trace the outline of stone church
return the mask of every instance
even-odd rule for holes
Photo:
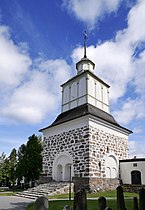
[[[119,160],[128,159],[128,137],[132,132],[118,124],[110,112],[109,93],[109,85],[100,78],[94,73],[95,65],[86,55],[86,38],[84,44],[84,56],[76,65],[77,74],[62,85],[62,110],[60,114],[52,124],[40,130],[43,134],[44,139],[43,173],[47,181],[72,181],[74,184],[76,189],[83,187],[91,191],[96,190],[114,189],[118,185],[119,179]]]

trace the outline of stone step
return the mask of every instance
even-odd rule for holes
[[[33,195],[37,195],[41,196],[45,195],[45,193],[35,192],[24,192],[20,193],[16,193],[18,194],[22,195],[20,194],[25,195],[29,194],[33,196]]]
[[[40,196],[31,196],[30,194],[26,195],[16,193],[15,196],[26,198],[35,199],[36,199]]]
[[[36,199],[38,197],[43,196],[54,195],[58,194],[67,193],[69,190],[70,183],[61,183],[63,182],[59,183],[55,182],[56,183],[51,182],[53,183],[41,184],[36,187],[27,189],[22,192],[17,193],[16,196],[24,197],[29,198]],[[72,183],[72,187],[73,189],[73,185]]]
[[[16,193],[16,196],[21,197],[29,198],[34,199],[38,198],[36,197],[46,196],[46,194],[37,192],[37,193],[32,192],[34,193],[30,192],[19,192],[21,193]]]

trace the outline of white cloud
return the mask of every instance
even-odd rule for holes
[[[124,103],[121,109],[113,112],[113,115],[118,122],[125,125],[129,123],[134,119],[140,119],[145,117],[144,100],[144,99],[140,98],[142,99],[137,98],[135,99],[129,99],[125,102]]]
[[[11,120],[31,123],[35,123],[39,122],[46,117],[47,114],[57,110],[58,104],[60,105],[61,96],[60,93],[61,91],[60,86],[61,82],[65,81],[69,74],[69,67],[64,60],[53,60],[43,61],[42,58],[39,62],[39,64],[37,60],[37,69],[29,72],[29,79],[17,88],[14,91],[11,97],[7,98],[5,105],[1,110],[1,114],[6,117],[11,118]]]
[[[142,132],[142,129],[140,128],[134,128],[133,132],[134,134],[138,134]]]
[[[145,21],[145,11],[144,13],[145,7],[145,1],[143,0],[138,0],[138,2],[130,11],[128,15],[128,28],[125,30],[121,32],[121,37],[119,36],[116,38],[121,38],[122,40],[122,42],[132,44],[130,45],[135,45],[139,43],[140,42],[145,40],[145,30],[143,26]]]
[[[136,92],[142,94],[144,94],[145,86],[145,51],[143,51],[138,58],[139,59],[136,59],[134,63],[135,69],[136,70],[135,73],[134,80],[134,84],[136,87]]]
[[[0,95],[1,99],[0,104],[0,118],[2,123],[7,121],[14,122],[20,122],[35,123],[39,122],[46,117],[46,114],[50,113],[57,110],[59,104],[60,106],[61,94],[60,84],[66,81],[70,76],[70,68],[67,63],[63,60],[59,59],[53,60],[46,60],[39,58],[33,61],[28,54],[27,44],[23,43],[20,43],[16,45],[11,38],[9,28],[5,26],[0,26],[0,85]]]
[[[136,142],[134,141],[129,141],[129,148],[130,154],[134,154],[132,153],[136,152]]]
[[[114,12],[116,12],[122,0],[84,0],[64,0],[63,3],[63,5],[67,8],[69,12],[74,14],[76,17],[78,19],[88,24],[90,28],[93,28],[94,26],[97,22],[99,20],[105,15]]]
[[[49,78],[50,78],[49,82],[51,82],[51,87],[54,87],[51,89],[56,89],[57,92],[58,90],[58,85],[59,85],[67,80],[70,76],[71,70],[70,66],[66,63],[66,61],[62,59],[50,60],[46,60],[44,61],[40,59],[38,63],[37,61],[37,66],[40,70],[41,72],[45,72],[44,71],[49,74]],[[53,77],[53,82],[52,80]]]
[[[26,73],[28,69],[31,64],[31,60],[25,50],[25,54],[23,53],[24,51],[24,45],[18,46],[16,46],[10,36],[9,28],[5,26],[0,26],[0,93],[3,89],[3,92],[5,89],[14,87],[20,84],[20,83],[23,79],[24,74]]]
[[[145,151],[143,145],[142,146],[141,142],[133,141],[129,141],[129,158],[133,158],[135,155],[137,158],[141,158],[145,156]]]

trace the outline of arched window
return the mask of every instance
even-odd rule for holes
[[[136,170],[135,170],[131,172],[131,180],[132,184],[136,184],[141,185],[141,172]]]

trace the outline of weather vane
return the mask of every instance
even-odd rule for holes
[[[86,44],[87,34],[85,30],[84,35],[84,58],[88,57],[86,55]]]

